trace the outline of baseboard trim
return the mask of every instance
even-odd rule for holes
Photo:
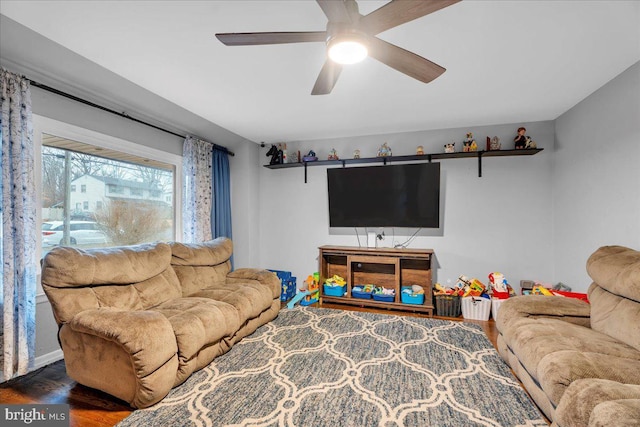
[[[55,362],[59,360],[63,359],[63,353],[61,349],[59,349],[49,353],[36,357],[34,361],[34,371],[40,368]]]

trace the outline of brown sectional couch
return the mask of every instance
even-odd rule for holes
[[[587,262],[587,271],[593,281],[588,291],[590,304],[576,299],[544,296],[520,296],[509,299],[501,305],[496,323],[499,332],[498,348],[501,355],[509,364],[540,408],[555,426],[640,426],[640,252],[620,246],[605,246],[593,253]]]
[[[59,339],[69,376],[81,384],[104,391],[129,403],[132,407],[143,408],[158,402],[174,387],[185,381],[193,372],[206,366],[216,357],[226,352],[237,342],[277,316],[280,308],[280,283],[275,274],[265,270],[251,269],[231,270],[232,242],[224,237],[200,244],[162,243],[84,250],[68,247],[55,247],[44,257],[42,268],[42,284],[59,327]]]

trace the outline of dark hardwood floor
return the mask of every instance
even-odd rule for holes
[[[109,395],[76,383],[66,375],[64,361],[61,360],[19,378],[0,384],[0,402],[6,404],[38,403],[51,404],[70,404],[70,426],[89,426],[102,427],[113,426],[130,414],[133,410],[126,403]],[[323,304],[322,308],[332,308],[420,317],[430,317],[420,313],[403,312],[332,304]],[[489,339],[496,347],[497,333],[494,320],[481,321],[465,320],[481,326]],[[455,319],[436,317],[441,319],[462,321],[462,318]]]

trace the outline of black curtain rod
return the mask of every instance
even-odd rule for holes
[[[75,101],[110,113],[133,121],[184,139],[186,136],[177,133],[152,124],[130,116],[123,112],[119,112],[103,106],[94,103],[79,97],[59,90],[35,81],[30,80],[31,85],[67,98],[71,99]],[[222,151],[231,156],[235,156],[235,154],[223,146],[218,145],[214,143],[213,145],[215,149]]]

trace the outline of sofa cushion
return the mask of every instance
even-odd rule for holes
[[[631,346],[640,352],[640,303],[608,291],[604,288],[595,283],[589,287],[589,297],[592,306],[591,315],[591,327],[595,330],[611,336]]]
[[[632,249],[620,246],[605,246],[600,248],[591,255],[587,261],[587,272],[594,282],[604,289],[611,293],[634,301],[640,303],[640,252]]]
[[[110,307],[125,310],[143,310],[174,298],[182,296],[182,290],[176,274],[170,265],[171,255],[169,244],[163,243],[125,247],[105,248],[83,250],[69,247],[55,247],[43,259],[42,278],[43,288],[51,304],[55,319],[60,324],[68,322],[78,313],[84,310],[102,307]]]
[[[220,285],[224,283],[227,275],[231,269],[230,259],[232,252],[232,245],[231,240],[224,238],[219,238],[211,241],[198,244],[184,244],[176,242],[171,243],[172,258],[171,263],[182,287],[182,296],[189,296],[200,290],[213,285]]]
[[[194,357],[200,349],[220,340],[226,337],[231,337],[241,326],[236,309],[227,303],[206,298],[191,297],[173,299],[149,310],[160,313],[168,319],[174,331],[178,347],[178,355],[181,360],[188,360]]]
[[[552,402],[557,405],[569,385],[576,380],[580,379],[595,378],[606,379],[614,381],[640,385],[640,353],[636,354],[634,359],[613,356],[608,354],[585,352],[570,350],[565,350],[548,354],[541,359],[537,369],[537,377],[540,385]]]
[[[42,283],[57,288],[83,287],[89,285],[126,285],[143,281],[158,275],[169,267],[171,260],[171,247],[165,243],[155,243],[124,247],[100,248],[83,250],[71,247],[55,247],[44,257],[43,264]]]
[[[197,360],[201,351],[232,337],[241,326],[236,308],[223,302],[206,298],[190,297],[188,298],[177,298],[164,303],[150,310],[160,313],[168,319],[174,331],[178,349],[178,368],[174,385],[180,384],[193,372],[201,367],[202,361]]]
[[[595,406],[590,416],[588,427],[610,427],[614,419],[617,427],[636,427],[640,426],[640,398],[634,399],[621,399],[606,401],[602,402]]]
[[[604,246],[595,251],[589,258],[587,262],[587,272],[594,281],[589,290],[589,297],[592,307],[591,322],[592,328],[609,335],[632,346],[640,351],[640,251],[620,246]]]
[[[562,351],[587,352],[637,360],[638,352],[633,348],[609,336],[585,327],[562,321],[558,319],[542,318],[523,318],[514,320],[518,327],[506,329],[503,334],[508,345],[517,356],[530,375],[538,380],[538,365],[545,356]]]
[[[193,297],[202,297],[224,302],[234,307],[237,311],[240,322],[243,324],[248,320],[259,316],[263,311],[268,309],[272,305],[274,298],[271,289],[257,281],[253,280],[245,280],[240,283],[224,283],[209,287],[191,295]]]
[[[640,412],[636,401],[640,400],[640,385],[622,384],[618,382],[602,379],[584,379],[574,381],[567,389],[555,411],[554,424],[565,427],[578,427],[604,425],[611,426],[617,426],[638,425],[635,415]],[[609,418],[607,424],[597,424],[598,419],[605,414],[598,415],[595,409],[605,401],[629,400],[629,405],[623,405],[627,411],[615,414],[613,418]],[[598,410],[607,411],[607,406],[603,406]],[[632,424],[626,423],[635,419],[636,423]],[[593,424],[589,421],[593,415]]]

